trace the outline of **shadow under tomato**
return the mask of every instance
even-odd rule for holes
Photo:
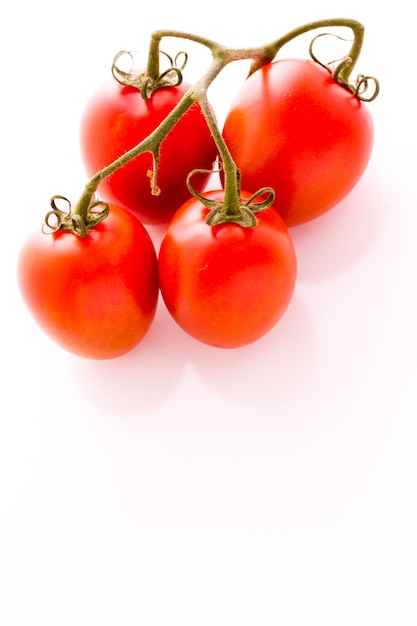
[[[181,381],[187,357],[183,349],[178,347],[177,343],[182,340],[181,331],[177,333],[160,299],[154,322],[144,339],[129,353],[119,358],[106,361],[93,361],[75,358],[68,369],[78,393],[83,396],[84,400],[105,413],[113,415],[136,415],[148,412],[165,402],[175,391]]]
[[[287,407],[290,412],[302,398],[309,386],[316,359],[315,333],[308,309],[296,293],[285,314],[274,328],[264,337],[250,345],[233,350],[225,350],[214,348],[195,342],[189,356],[196,373],[214,392],[243,407],[248,405],[259,408],[261,418],[265,412],[279,416],[282,407]]]

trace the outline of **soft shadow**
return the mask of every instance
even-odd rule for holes
[[[370,169],[368,173],[342,202],[327,213],[308,223],[291,229],[291,234],[296,249],[298,261],[298,283],[322,281],[332,279],[346,272],[363,260],[377,241],[389,208],[389,203],[383,195],[384,186],[378,178],[376,169]]]
[[[288,400],[292,403],[300,394],[300,389],[305,389],[313,371],[316,358],[316,349],[314,329],[307,307],[298,295],[294,295],[292,302],[281,320],[267,335],[251,345],[234,350],[223,350],[209,347],[196,342],[189,356],[196,373],[214,392],[241,406],[251,405],[263,409],[281,406]]]
[[[119,358],[107,361],[93,361],[70,357],[67,373],[74,381],[74,386],[87,402],[98,408],[104,413],[114,415],[133,415],[148,412],[165,402],[177,388],[183,375],[186,361],[186,353],[180,344],[183,340],[182,333],[169,316],[162,301],[160,300],[154,322],[148,333],[139,345],[129,353]]]

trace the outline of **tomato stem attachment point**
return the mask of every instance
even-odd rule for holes
[[[148,100],[156,89],[167,87],[172,87],[180,85],[183,79],[183,71],[186,65],[188,58],[187,53],[182,51],[177,54],[174,59],[169,55],[163,51],[159,51],[159,55],[163,55],[168,59],[170,66],[160,74],[159,61],[155,67],[151,66],[150,74],[148,65],[148,71],[139,74],[134,68],[134,52],[124,50],[117,53],[114,58],[111,70],[112,74],[116,81],[125,86],[134,87],[140,91],[143,99]],[[120,57],[130,57],[130,68],[124,71],[119,65]],[[182,61],[178,67],[179,60]]]
[[[333,33],[319,33],[311,42],[309,48],[310,57],[316,62],[330,72],[335,81],[355,95],[359,100],[369,102],[375,99],[379,93],[379,82],[375,77],[369,76],[359,75],[353,84],[349,82],[350,76],[359,54],[361,47],[355,47],[355,40],[353,45],[349,54],[338,60],[338,64],[335,65],[337,61],[333,61],[324,63],[318,59],[313,50],[314,45],[317,39],[326,36],[332,36],[343,41],[347,40]],[[370,95],[365,95],[368,90],[370,84],[374,84],[374,88]],[[356,55],[353,58],[352,54]]]
[[[210,210],[206,217],[206,223],[210,226],[217,226],[226,223],[234,223],[246,228],[255,227],[257,223],[256,213],[270,207],[274,201],[275,193],[272,188],[266,187],[259,190],[248,199],[242,199],[240,191],[240,175],[237,171],[236,182],[236,195],[231,204],[225,192],[224,200],[216,200],[208,197],[196,191],[191,184],[191,179],[194,174],[203,173],[215,173],[220,170],[209,171],[201,169],[191,171],[187,178],[187,186],[191,194],[195,197],[205,206]],[[256,200],[263,197],[264,198],[256,203]]]
[[[71,202],[65,197],[60,195],[56,195],[51,198],[51,210],[45,215],[43,228],[42,229],[44,233],[49,234],[62,230],[68,231],[82,238],[87,236],[90,231],[107,217],[110,209],[108,204],[104,202],[94,200],[89,203],[87,211],[82,213],[76,210],[72,210]],[[66,210],[59,208],[57,202],[64,202],[66,206]]]

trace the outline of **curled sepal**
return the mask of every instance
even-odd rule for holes
[[[379,81],[375,77],[369,76],[365,76],[361,74],[357,77],[355,86],[354,87],[354,93],[359,100],[366,102],[371,102],[378,96],[380,88],[379,85]],[[368,95],[369,84],[373,85],[373,89],[370,95]]]
[[[134,52],[122,50],[115,55],[111,69],[114,79],[121,84],[125,86],[131,86],[140,89],[141,83],[141,76],[134,68]],[[128,69],[124,70],[118,64],[122,57],[130,59],[130,65]]]
[[[62,230],[68,231],[80,237],[85,237],[96,226],[106,218],[109,213],[110,208],[107,203],[100,201],[93,201],[88,207],[87,213],[85,218],[79,213],[72,211],[71,202],[65,197],[60,195],[56,195],[51,198],[51,210],[45,215],[43,227],[42,229],[44,233],[49,234]],[[57,202],[62,202],[67,206],[65,210],[59,208]]]
[[[275,197],[274,189],[267,187],[260,189],[248,199],[243,200],[240,196],[239,198],[238,209],[235,213],[226,207],[224,201],[218,209],[210,212],[206,219],[207,223],[211,225],[215,225],[227,222],[234,222],[245,227],[255,227],[257,224],[257,219],[255,213],[265,210],[271,206]],[[254,202],[255,199],[263,196],[266,195],[265,199],[259,202]]]
[[[137,88],[141,93],[142,97],[146,100],[150,98],[155,90],[164,87],[174,87],[180,85],[183,79],[182,73],[188,60],[188,56],[186,52],[179,52],[174,59],[164,51],[159,51],[169,60],[170,66],[156,77],[147,76],[146,73],[138,73],[134,68],[134,53],[130,51],[119,51],[114,58],[112,66],[112,75],[120,84]],[[128,70],[124,70],[120,67],[119,62],[122,56],[130,58],[130,66]]]
[[[241,226],[250,228],[257,226],[257,219],[254,213],[267,209],[272,205],[275,196],[274,189],[266,187],[259,190],[248,199],[242,199],[240,193],[240,176],[237,171],[237,185],[235,203],[227,199],[226,195],[220,200],[207,197],[197,192],[192,186],[190,180],[193,175],[197,173],[214,173],[219,170],[212,170],[195,169],[187,177],[187,186],[191,194],[195,197],[205,206],[210,210],[206,217],[206,223],[211,226],[215,226],[227,223],[235,223]],[[255,203],[255,199],[267,196],[261,201]]]
[[[322,63],[313,51],[314,44],[320,37],[331,36],[343,41],[350,41],[342,37],[333,33],[319,33],[311,42],[309,48],[309,54],[312,59],[330,72],[334,80],[350,92],[361,101],[370,102],[374,100],[379,93],[379,82],[375,77],[369,76],[359,75],[354,83],[348,82],[354,65],[353,59],[348,55],[340,59],[336,59],[328,63]],[[369,96],[368,91],[370,85],[374,86]]]
[[[347,89],[360,101],[369,102],[373,101],[379,95],[379,82],[375,77],[369,76],[359,75],[353,84],[351,83],[343,77],[344,70],[351,65],[351,59],[347,57],[336,67],[335,67],[331,73],[334,80]],[[368,87],[373,84],[374,88],[368,95]]]
[[[253,194],[250,198],[246,200],[245,205],[254,213],[265,210],[268,208],[270,208],[275,198],[275,193],[273,189],[269,187],[263,187]],[[266,195],[265,199],[259,202],[253,202],[258,198],[259,198]]]

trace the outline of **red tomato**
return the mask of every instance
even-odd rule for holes
[[[172,215],[190,196],[186,183],[186,178],[190,171],[197,168],[212,169],[217,152],[215,144],[199,105],[195,102],[166,137],[162,144],[157,176],[157,184],[160,190],[160,195],[151,195],[151,183],[148,172],[153,170],[153,162],[151,153],[143,153],[100,183],[99,196],[109,202],[113,202],[135,213],[144,224],[167,223]],[[93,95],[82,116],[80,134],[81,154],[88,175],[92,176],[139,143],[158,127],[187,91],[188,86],[182,83],[179,87],[169,87],[156,89],[149,100],[143,100],[139,90],[134,87],[121,85],[112,77]],[[197,190],[202,190],[208,180],[208,175],[195,176]]]
[[[161,244],[159,256],[159,273],[160,289],[167,308],[176,322],[189,334],[203,343],[222,348],[234,348],[248,344],[260,338],[272,328],[282,316],[290,301],[295,286],[296,272],[296,257],[292,242],[285,224],[273,207],[257,213],[258,224],[254,227],[245,228],[234,223],[227,223],[211,227],[205,221],[208,210],[197,198],[191,198],[172,218]],[[222,199],[223,191],[214,191],[206,194],[210,198]]]
[[[144,337],[152,322],[156,309],[158,293],[156,252],[149,236],[142,224],[131,214],[123,209],[112,205],[108,216],[83,238],[64,230],[45,235],[39,227],[24,244],[18,260],[18,281],[24,301],[36,321],[46,334],[63,348],[77,355],[94,359],[108,359],[120,356],[130,350]]]
[[[373,122],[366,105],[334,80],[327,70],[314,61],[299,59],[285,59],[263,66],[248,78],[233,103],[224,125],[223,136],[241,174],[242,187],[254,191],[264,186],[271,186],[276,192],[275,206],[289,227],[311,220],[331,209],[349,193],[361,177],[369,161],[373,144]]]

